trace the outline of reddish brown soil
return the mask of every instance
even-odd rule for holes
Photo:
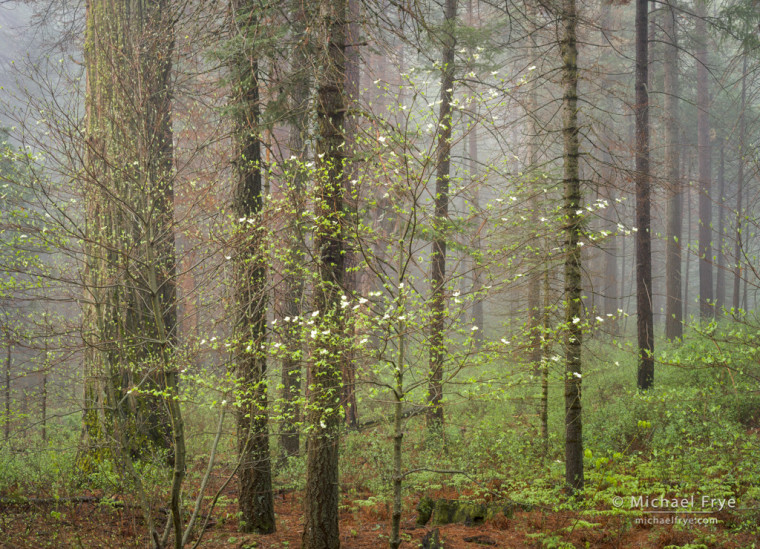
[[[601,523],[601,528],[572,527],[579,518],[571,513],[519,512],[511,520],[501,517],[478,526],[450,525],[439,527],[440,533],[447,549],[476,549],[486,547],[513,548],[541,548],[542,540],[528,535],[539,533],[555,535],[579,548],[655,548],[699,542],[715,548],[744,548],[757,541],[751,534],[729,532],[723,524],[712,530],[700,527],[681,529],[671,526],[652,527],[627,525],[623,517],[585,518],[590,522]],[[0,505],[0,545],[3,549],[30,548],[112,548],[147,547],[142,520],[138,510],[133,508],[111,509],[92,503],[62,505]],[[234,506],[218,507],[214,514],[215,521],[206,532],[201,547],[207,548],[266,549],[299,548],[302,525],[300,494],[290,493],[276,496],[277,533],[269,536],[243,535],[237,532]],[[383,504],[341,513],[341,548],[346,549],[371,549],[388,547],[389,511]],[[401,547],[416,548],[431,527],[415,527],[415,513],[410,511],[401,526],[407,540]],[[475,536],[494,545],[484,545],[463,540]]]

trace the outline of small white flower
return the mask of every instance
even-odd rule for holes
[[[319,311],[317,310],[313,312],[311,316],[314,317],[318,316],[319,315]]]
[[[601,323],[602,322],[605,320],[601,317],[599,316],[596,316],[596,320]]]
[[[284,319],[285,322],[290,322],[291,318],[288,316],[287,315]]]
[[[572,321],[574,325],[575,324],[578,324],[580,322],[580,318],[578,317],[574,317]]]
[[[503,344],[508,345],[510,344],[510,341],[506,340],[505,338],[501,338],[501,340],[500,340]]]
[[[327,427],[326,422],[325,424],[324,420],[320,420],[320,425],[322,429],[326,429]]]
[[[478,326],[474,325],[476,326],[472,326],[471,331],[477,331],[479,329]]]
[[[380,136],[379,135],[378,140],[381,143],[385,143],[386,139],[386,137],[384,136]]]
[[[316,329],[315,330],[311,330],[310,335],[312,339],[315,339],[318,333]]]
[[[361,297],[359,300],[359,304],[363,304],[367,303],[368,300],[365,298]]]
[[[575,372],[574,371],[573,376],[580,379],[581,377],[582,379],[582,374],[577,372]]]
[[[222,406],[226,405],[227,404],[227,400],[226,399],[221,402]]]

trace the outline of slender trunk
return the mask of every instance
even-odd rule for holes
[[[691,243],[693,239],[692,222],[692,210],[693,208],[691,176],[690,170],[687,179],[687,184],[685,192],[685,196],[687,207],[687,232],[686,241],[688,247]],[[690,289],[691,253],[687,253],[685,263],[685,276],[683,292],[684,298],[684,317],[689,319]]]
[[[293,214],[289,230],[290,245],[287,257],[288,262],[284,284],[284,317],[294,320],[285,327],[284,339],[287,351],[281,365],[281,376],[283,405],[280,440],[282,458],[298,456],[300,447],[300,441],[298,424],[300,419],[299,403],[301,391],[302,367],[302,350],[301,331],[295,319],[303,313],[304,277],[300,267],[305,261],[308,254],[304,242],[303,214],[305,210],[305,188],[308,175],[305,168],[308,158],[306,138],[309,122],[308,106],[310,92],[309,59],[312,52],[305,34],[306,21],[308,17],[305,4],[300,0],[292,0],[292,13],[294,40],[292,68],[292,86],[289,143],[290,154],[296,159],[292,168],[292,185],[288,186],[287,194]]]
[[[245,532],[270,533],[275,530],[267,413],[266,358],[260,350],[266,338],[266,275],[263,239],[265,235],[261,216],[263,203],[262,190],[258,59],[254,39],[259,23],[256,17],[257,5],[255,0],[232,0],[233,33],[239,36],[242,45],[231,60],[232,94],[230,101],[234,113],[237,178],[233,206],[237,218],[246,220],[240,224],[238,234],[238,248],[235,253],[236,272],[235,289],[236,325],[235,367],[240,385],[240,402],[237,411],[237,434],[240,465],[238,469],[239,487],[240,529]]]
[[[11,407],[11,376],[12,354],[12,344],[10,336],[10,331],[6,328],[6,353],[5,376],[5,417],[4,436],[6,443],[9,439],[10,433]]]
[[[442,383],[445,354],[444,340],[445,320],[446,241],[448,217],[452,126],[453,122],[451,103],[453,98],[455,45],[454,29],[457,15],[457,0],[445,0],[444,11],[441,88],[441,100],[439,116],[435,194],[434,239],[432,246],[430,352],[430,375],[428,392],[429,410],[427,416],[428,428],[438,429],[443,425],[444,413],[442,403],[443,388]]]
[[[47,343],[46,341],[45,359],[41,391],[41,434],[43,443],[47,442],[47,411],[48,387],[49,354],[47,350]]]
[[[323,34],[319,42],[324,49],[320,52],[321,63],[317,78],[317,116],[318,124],[317,157],[317,182],[316,229],[314,238],[315,254],[318,259],[319,281],[315,289],[315,301],[320,321],[315,342],[308,423],[311,430],[307,444],[306,485],[304,497],[305,524],[302,540],[302,549],[337,549],[340,545],[338,518],[339,489],[338,478],[339,435],[342,416],[336,402],[340,400],[344,358],[342,352],[347,335],[340,306],[345,270],[344,256],[343,193],[345,186],[345,89],[346,74],[345,57],[347,29],[347,0],[325,0],[319,4],[320,13],[318,20]]]
[[[541,337],[541,380],[542,388],[540,418],[541,418],[541,435],[543,446],[543,453],[544,457],[548,457],[549,445],[548,410],[549,406],[549,369],[551,346],[549,338],[551,333],[551,319],[550,310],[551,306],[550,295],[550,270],[547,266],[543,274],[543,309],[542,313],[543,331]]]
[[[683,197],[682,181],[680,177],[679,111],[679,101],[680,87],[678,71],[678,46],[675,8],[669,4],[664,15],[665,49],[664,55],[665,119],[665,166],[669,195],[667,205],[666,281],[666,338],[673,340],[683,336],[683,312],[681,279],[682,275],[681,268]]]
[[[393,470],[393,507],[390,542],[390,549],[398,549],[402,542],[400,535],[400,527],[402,511],[402,483],[403,479],[402,464],[403,423],[404,376],[406,339],[405,341],[406,324],[404,320],[398,320],[398,336],[399,340],[397,362],[395,370],[394,405]],[[399,306],[402,311],[405,303],[404,296],[405,291],[402,286],[403,278],[401,269],[399,275]]]
[[[698,254],[699,258],[700,318],[705,319],[714,316],[712,256],[712,205],[710,195],[712,176],[710,132],[710,109],[709,82],[706,19],[706,0],[697,0],[696,7],[695,35],[697,42],[696,58],[697,70],[698,149],[699,181],[699,233]]]
[[[584,485],[581,394],[582,304],[581,259],[580,237],[583,229],[580,211],[582,199],[579,171],[579,131],[577,114],[578,88],[577,44],[576,40],[577,16],[575,0],[564,0],[562,14],[563,36],[561,42],[564,92],[563,97],[564,184],[565,252],[565,281],[566,321],[567,331],[565,341],[566,362],[565,385],[565,435],[566,483],[574,490],[582,490]]]
[[[718,172],[718,191],[717,204],[719,209],[718,214],[718,235],[717,244],[718,246],[717,263],[715,300],[716,314],[720,315],[725,305],[726,276],[726,260],[724,234],[725,230],[725,199],[724,146],[721,142]]]
[[[741,103],[739,117],[739,145],[738,143],[739,157],[737,180],[736,217],[735,223],[736,227],[734,254],[733,308],[738,311],[741,305],[740,300],[740,290],[742,275],[742,228],[743,206],[744,178],[744,149],[746,128],[745,121],[746,94],[747,55],[745,50],[743,54],[743,64],[741,90]]]
[[[540,312],[541,300],[541,277],[539,268],[535,268],[530,278],[528,290],[528,320],[531,369],[537,374],[541,368],[541,332],[542,316]],[[538,174],[537,168],[538,160],[538,141],[541,135],[536,111],[538,106],[538,79],[534,73],[530,87],[527,104],[527,117],[529,122],[528,151],[528,165],[524,171],[529,174]],[[531,238],[533,245],[528,247],[529,250],[540,250],[539,240],[541,236],[539,229],[539,188],[541,184],[539,176],[532,175],[533,184],[530,193]],[[534,251],[528,259],[529,265],[539,267],[541,262],[539,254]],[[531,55],[539,55],[535,31],[531,35]]]
[[[468,151],[470,185],[472,189],[472,206],[476,214],[474,225],[478,228],[473,241],[474,254],[471,254],[472,276],[472,283],[471,292],[474,297],[472,304],[472,318],[474,326],[478,328],[474,333],[475,351],[481,351],[484,340],[484,305],[479,293],[481,291],[483,274],[480,266],[481,248],[480,219],[479,215],[480,207],[480,190],[477,182],[479,169],[478,160],[478,112],[474,109],[471,113],[471,126],[467,141]],[[473,0],[468,0],[467,9],[468,26],[475,28],[477,24],[473,6]]]
[[[637,314],[638,351],[638,389],[647,390],[652,386],[654,378],[654,345],[652,299],[652,279],[650,199],[651,192],[649,154],[649,103],[647,87],[648,75],[648,14],[649,0],[637,0],[636,7],[636,100],[635,104],[636,126],[636,171],[635,175],[636,193],[636,217],[637,221],[636,244]]]
[[[345,94],[348,107],[345,122],[345,136],[348,155],[346,170],[344,199],[349,217],[348,222],[353,227],[357,227],[357,197],[354,192],[355,188],[351,183],[357,170],[358,155],[356,134],[360,81],[360,6],[360,0],[348,0],[348,15],[346,59],[346,73]],[[356,427],[358,423],[358,406],[356,394],[356,362],[353,351],[353,344],[345,349],[343,379],[342,399],[347,427]],[[354,246],[346,243],[344,288],[349,296],[355,295],[358,289],[357,284],[359,277],[357,270],[359,258]]]

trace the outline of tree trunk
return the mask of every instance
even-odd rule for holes
[[[649,156],[649,103],[647,87],[648,77],[648,14],[649,0],[636,0],[636,97],[635,106],[636,128],[636,171],[635,175],[636,195],[636,216],[637,222],[636,245],[637,312],[638,356],[638,389],[647,390],[652,386],[654,378],[654,344],[652,298],[652,272],[650,218],[651,192]]]
[[[745,124],[746,92],[747,56],[746,51],[743,54],[743,62],[741,92],[741,103],[739,117],[739,145],[738,143],[739,157],[737,180],[736,217],[735,223],[736,227],[734,254],[733,307],[737,312],[741,306],[740,295],[740,290],[742,275],[742,228],[743,206],[744,180],[744,158],[746,125]]]
[[[345,270],[344,256],[343,193],[345,186],[345,154],[344,145],[346,61],[345,56],[347,29],[347,0],[325,0],[319,4],[320,13],[317,21],[321,26],[322,35],[319,42],[324,49],[320,53],[321,64],[317,78],[317,112],[318,128],[317,153],[317,181],[316,228],[314,242],[319,271],[319,282],[314,292],[319,321],[316,332],[309,411],[308,424],[311,430],[307,446],[305,502],[305,525],[302,540],[302,549],[337,549],[340,545],[338,518],[339,489],[338,477],[339,436],[341,421],[340,407],[342,374],[345,359],[342,353],[347,337],[340,306]]]
[[[708,60],[706,20],[706,0],[697,0],[696,7],[695,35],[697,43],[696,55],[697,79],[698,141],[699,187],[699,232],[698,255],[699,259],[700,317],[706,319],[714,316],[712,257],[712,204],[710,194],[712,176],[710,130],[710,109]]]
[[[357,227],[357,198],[354,192],[355,187],[351,183],[357,170],[357,159],[358,155],[356,134],[357,128],[357,115],[360,85],[360,19],[360,0],[348,0],[348,12],[346,60],[346,77],[345,92],[349,115],[345,119],[345,131],[346,147],[349,157],[347,161],[346,170],[344,199],[350,216],[348,220],[352,227]],[[356,427],[358,423],[358,406],[356,394],[356,363],[353,351],[353,344],[345,348],[342,399],[347,427]],[[347,295],[355,297],[359,276],[357,270],[359,259],[355,247],[346,243],[345,260],[346,264],[344,285]]]
[[[577,44],[576,40],[577,16],[575,0],[564,0],[561,14],[563,29],[561,44],[564,92],[563,97],[564,185],[565,251],[565,291],[567,332],[565,339],[566,366],[565,381],[565,437],[566,481],[572,490],[582,490],[584,485],[581,392],[581,365],[582,333],[581,322],[582,310],[581,255],[580,238],[583,230],[580,212],[582,199],[579,171],[579,131],[577,115],[578,87]]]
[[[475,218],[476,233],[473,240],[474,254],[471,254],[472,278],[472,285],[470,291],[473,296],[472,307],[472,317],[473,325],[478,328],[473,335],[476,352],[482,350],[484,339],[484,305],[479,293],[482,287],[481,250],[480,218],[478,214]],[[478,142],[478,113],[474,109],[471,113],[472,123],[467,141],[469,164],[469,177],[472,190],[472,204],[474,212],[480,212],[480,191],[478,184],[479,161]],[[467,9],[468,25],[474,29],[478,24],[473,7],[473,0],[468,0]]]
[[[678,45],[675,8],[669,3],[664,16],[665,49],[664,53],[665,121],[665,166],[669,195],[667,205],[666,281],[666,338],[671,340],[683,337],[683,310],[681,280],[682,276],[681,267],[683,200],[682,182],[680,177],[679,103],[680,86],[678,71]]]
[[[312,51],[305,33],[306,21],[311,14],[302,0],[293,0],[291,6],[294,39],[291,84],[289,146],[290,154],[296,159],[292,167],[292,185],[288,187],[287,194],[293,214],[289,229],[290,246],[287,255],[284,285],[284,303],[283,310],[285,317],[293,320],[285,329],[284,335],[287,351],[281,365],[281,374],[283,407],[280,440],[282,458],[299,455],[300,441],[298,424],[300,419],[299,402],[301,391],[303,345],[301,339],[301,330],[295,319],[303,313],[304,277],[300,267],[305,261],[308,254],[304,241],[303,214],[305,210],[305,198],[307,174],[305,168],[308,158],[306,139],[309,122],[310,70],[309,59]]]
[[[445,326],[445,291],[447,234],[452,127],[453,123],[451,104],[453,98],[455,45],[454,29],[456,24],[457,8],[457,0],[445,0],[444,10],[441,88],[441,100],[439,116],[435,194],[434,239],[432,246],[430,353],[430,375],[428,392],[429,410],[427,416],[428,429],[438,429],[442,427],[444,414],[441,402],[443,393],[442,381],[445,356],[444,340]]]
[[[11,407],[11,377],[12,355],[12,344],[10,334],[10,330],[6,328],[6,352],[5,375],[5,417],[4,436],[6,443],[9,439],[10,435]]]
[[[717,243],[718,247],[716,281],[715,302],[716,314],[720,315],[725,305],[726,277],[726,265],[725,242],[724,236],[725,228],[725,200],[724,145],[721,141],[720,152],[720,157],[718,171],[718,191],[717,204],[719,209],[718,214],[718,236]]]
[[[232,81],[230,102],[234,118],[237,178],[233,204],[236,218],[241,219],[236,237],[235,266],[235,369],[239,381],[240,401],[237,410],[237,434],[240,465],[238,469],[239,487],[240,529],[245,532],[272,533],[275,529],[275,521],[272,488],[267,409],[266,357],[261,348],[266,339],[266,259],[263,250],[265,233],[261,217],[263,202],[262,193],[259,80],[255,38],[259,23],[256,14],[258,8],[255,0],[232,0],[233,36],[239,38],[240,46],[231,60],[230,72]]]

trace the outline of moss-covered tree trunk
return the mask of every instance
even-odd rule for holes
[[[85,433],[98,436],[98,406],[111,415],[116,405],[125,405],[135,450],[144,453],[151,447],[171,452],[172,439],[170,415],[159,393],[167,387],[163,350],[173,346],[176,336],[176,312],[173,174],[173,139],[171,123],[171,73],[174,44],[173,21],[168,0],[90,0],[87,5],[85,60],[87,71],[85,166],[83,177],[86,201],[85,334],[86,354]],[[156,277],[161,320],[166,328],[165,341],[158,337],[158,320],[152,306],[151,271]],[[102,383],[114,383],[115,402],[105,402]],[[156,261],[151,265],[146,260],[149,248]]]
[[[429,375],[428,397],[429,407],[427,416],[428,428],[440,429],[443,423],[444,413],[442,404],[443,392],[442,382],[445,356],[445,297],[447,232],[448,216],[452,128],[453,124],[451,104],[453,98],[455,47],[456,43],[454,32],[457,14],[457,0],[445,0],[442,36],[441,98],[437,138],[434,225],[434,238],[432,246],[431,269],[431,303]]]

